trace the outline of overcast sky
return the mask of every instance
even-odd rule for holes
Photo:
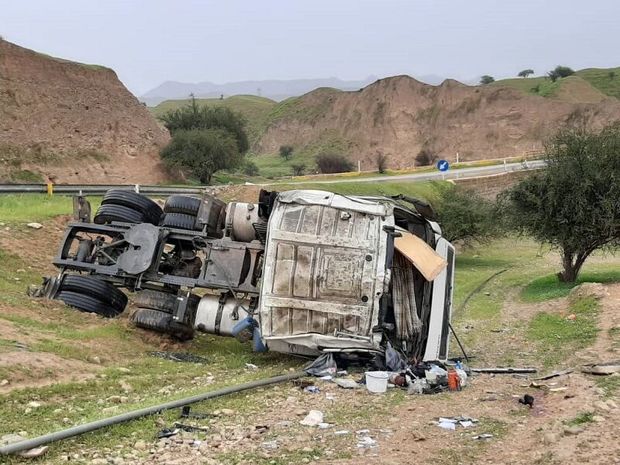
[[[189,82],[210,81],[219,83],[243,80],[336,77],[344,79],[361,79],[371,75],[382,77],[396,74],[433,75],[469,79],[488,74],[498,77],[512,76],[526,67],[541,73],[560,63],[575,68],[620,66],[620,0],[218,0],[0,0],[0,35],[17,44],[59,57],[112,67],[132,92],[139,95],[167,80]]]

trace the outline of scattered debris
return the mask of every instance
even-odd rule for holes
[[[317,426],[321,423],[323,423],[323,413],[318,410],[310,410],[310,411],[303,420],[300,421],[300,424],[306,426]]]
[[[567,435],[575,435],[579,434],[584,431],[585,431],[584,428],[574,425],[576,426],[569,426],[564,428],[564,434]]]
[[[305,391],[303,392],[313,393],[315,394],[320,392],[320,390],[318,386],[314,385],[309,385],[311,386],[306,386],[303,390]]]
[[[461,416],[459,417],[439,417],[437,422],[437,426],[444,429],[451,430],[456,430],[457,426],[459,425],[464,428],[474,427],[472,426],[480,420],[470,417]]]
[[[332,353],[324,353],[309,364],[303,370],[308,374],[313,376],[320,377],[328,375],[333,376],[338,370],[334,357]]]
[[[538,381],[551,379],[552,378],[561,376],[572,373],[574,371],[571,369],[567,369],[569,370],[557,371],[541,377],[535,378],[532,380]]]
[[[534,400],[535,400],[534,397],[528,394],[526,394],[521,398],[519,398],[518,402],[524,405],[528,405],[531,408],[533,408]]]
[[[206,358],[192,354],[186,353],[170,352],[154,351],[147,354],[153,357],[156,357],[171,361],[191,363],[204,364],[208,362]]]
[[[372,438],[373,437],[367,436],[363,436],[359,438],[358,437],[357,447],[360,448],[373,448],[377,447],[377,441]]]
[[[181,423],[175,422],[174,427],[175,429],[179,428],[177,429],[187,432],[207,432],[208,428],[204,427],[200,427],[196,426],[183,424]]]
[[[27,227],[38,230],[39,229],[43,228],[43,225],[39,223],[35,222],[32,222],[27,224]]]
[[[339,431],[335,431],[334,434],[335,435],[339,436],[351,434],[349,430],[337,430]]]
[[[584,365],[581,370],[582,372],[591,374],[600,375],[610,375],[614,373],[620,373],[620,359],[615,361],[605,362],[596,364]]]
[[[519,373],[523,374],[530,373],[535,373],[538,371],[534,368],[524,368],[504,367],[506,368],[500,367],[493,368],[471,368],[471,371],[477,373],[500,374],[514,374]],[[537,378],[540,379],[546,379],[544,378]]]
[[[336,378],[332,381],[340,387],[346,389],[353,389],[362,387],[354,380],[349,378]]]
[[[204,419],[212,416],[211,414],[203,413],[195,413],[191,411],[191,406],[184,406],[181,411],[180,418],[185,418]]]
[[[266,441],[262,443],[262,447],[265,449],[271,450],[275,450],[278,449],[279,446],[276,440],[271,440],[273,441]]]
[[[493,435],[489,433],[482,433],[484,434],[477,435],[472,438],[472,439],[477,440],[485,440],[493,438]]]
[[[245,368],[251,370],[257,370],[258,368],[258,366],[254,364],[250,363],[245,363]]]
[[[41,456],[45,454],[49,448],[48,446],[42,446],[31,449],[22,451],[16,454],[24,458],[36,458]],[[0,437],[0,445],[6,445],[19,442],[26,440],[26,438],[19,434],[7,434]]]
[[[177,428],[164,428],[157,433],[157,438],[159,439],[171,437],[178,434],[181,430]]]

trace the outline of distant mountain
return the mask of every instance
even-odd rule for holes
[[[142,95],[139,99],[149,106],[155,106],[166,100],[186,99],[191,93],[197,98],[218,98],[223,94],[225,98],[234,95],[253,95],[265,97],[273,100],[280,101],[290,97],[299,96],[316,89],[326,87],[341,90],[358,90],[379,79],[375,76],[370,76],[365,79],[348,81],[333,77],[329,78],[281,80],[261,80],[245,81],[217,84],[211,82],[189,83],[184,83],[173,81],[167,81]],[[431,75],[426,76],[419,76],[418,79],[429,84],[438,84],[443,81],[442,77]]]

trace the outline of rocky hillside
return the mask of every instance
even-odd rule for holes
[[[169,136],[150,113],[120,82],[113,70],[103,67],[72,62],[40,54],[0,39],[0,181],[38,181],[50,178],[56,182],[129,183],[154,183],[166,178],[163,169],[159,162],[158,149],[167,142]]]
[[[345,92],[332,89],[318,89],[303,96],[284,101],[271,110],[262,136],[254,148],[256,153],[275,153],[280,145],[291,144],[300,152],[340,151],[349,155],[352,160],[361,160],[363,169],[375,169],[376,154],[387,154],[390,168],[413,166],[415,157],[422,148],[427,148],[442,157],[452,160],[459,151],[461,161],[468,160],[519,156],[526,152],[541,149],[543,140],[561,125],[570,122],[590,121],[594,126],[620,119],[620,100],[593,91],[594,99],[589,103],[571,101],[570,97],[552,99],[528,94],[513,88],[498,86],[468,86],[449,79],[438,86],[424,84],[408,76],[398,76],[380,80],[356,92]]]

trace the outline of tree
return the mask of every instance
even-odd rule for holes
[[[173,137],[178,130],[209,129],[221,129],[225,130],[233,135],[237,142],[239,153],[245,153],[249,148],[249,143],[245,127],[246,122],[242,115],[234,112],[226,107],[211,107],[204,105],[199,105],[192,94],[189,104],[179,109],[169,111],[159,118],[170,132]]]
[[[305,170],[305,164],[301,163],[294,163],[292,164],[291,165],[291,169],[293,176],[300,176],[304,174]]]
[[[555,82],[557,79],[567,77],[574,74],[575,72],[570,67],[558,65],[554,70],[550,71],[547,73],[552,82]]]
[[[534,74],[534,71],[531,69],[526,69],[524,70],[523,70],[518,73],[518,77],[526,78],[530,75]]]
[[[620,156],[620,123],[615,123],[597,132],[583,128],[566,128],[559,131],[547,145],[545,152],[547,163],[546,168],[522,181],[503,195],[504,213],[513,228],[559,250],[562,260],[562,270],[558,275],[560,281],[574,283],[587,258],[596,250],[620,245]]]
[[[279,147],[279,153],[281,157],[288,161],[293,154],[294,149],[292,146],[288,145],[283,145]]]
[[[387,166],[387,156],[383,153],[378,152],[376,155],[375,161],[376,163],[377,171],[382,174],[385,173]]]
[[[160,117],[172,136],[170,143],[163,149],[160,154],[166,165],[176,168],[187,175],[198,178],[202,183],[209,183],[213,174],[218,170],[235,168],[241,165],[245,152],[250,148],[245,128],[245,121],[242,116],[224,107],[213,108],[205,106],[200,106],[192,94],[189,104],[176,110],[169,111]]]
[[[437,155],[432,152],[429,148],[422,148],[418,154],[415,159],[415,164],[418,166],[430,166],[434,164],[438,159]]]
[[[201,183],[210,184],[213,173],[219,170],[235,168],[240,165],[243,159],[243,155],[238,149],[237,139],[230,133],[222,129],[178,129],[174,134],[170,142],[161,152],[161,157],[168,166],[176,168],[187,175],[198,178]]]
[[[457,185],[437,184],[436,188],[439,194],[439,198],[435,204],[438,221],[442,228],[442,234],[448,241],[461,241],[468,245],[474,242],[483,242],[491,238],[499,236],[502,232],[502,223],[498,221],[495,203],[488,200],[471,190],[465,189]]]
[[[612,80],[614,79],[616,75],[615,71],[612,70],[608,72],[608,77],[611,81]]]
[[[480,84],[485,85],[489,84],[495,81],[495,80],[492,76],[488,75],[482,75],[480,79]]]
[[[332,153],[324,153],[318,155],[316,158],[317,167],[321,173],[335,173],[348,172],[353,170],[353,163],[344,156],[344,155]]]

